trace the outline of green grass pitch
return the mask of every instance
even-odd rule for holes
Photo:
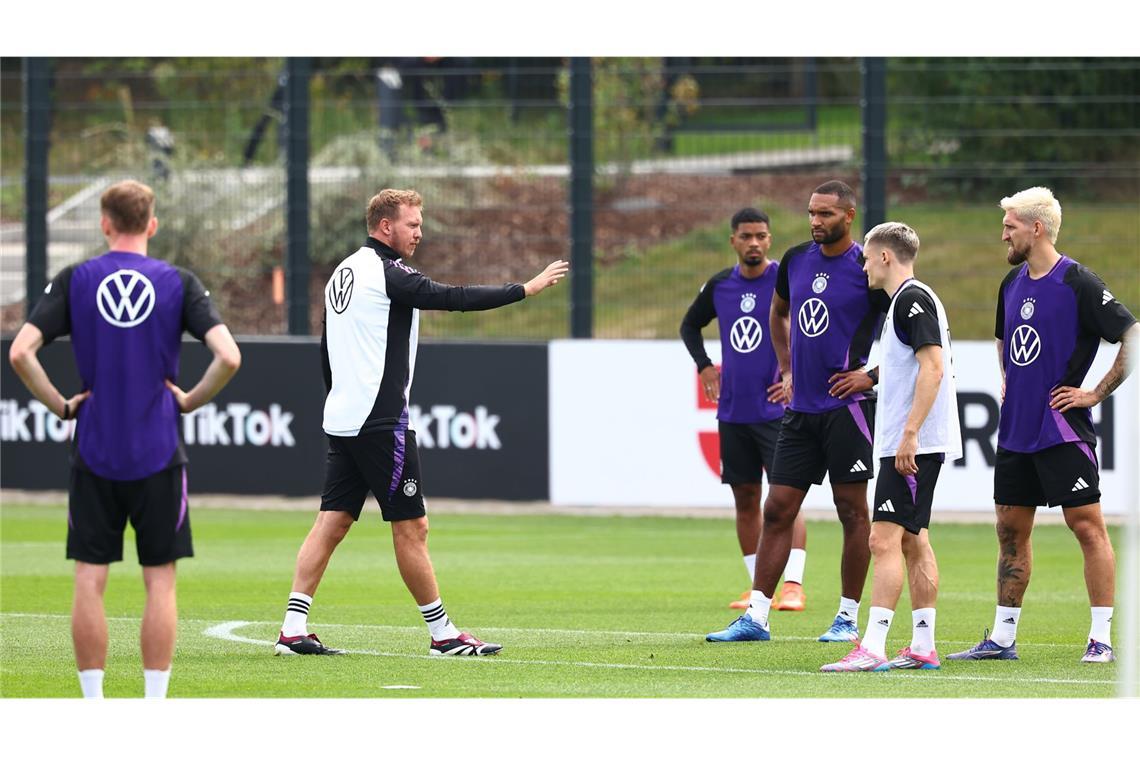
[[[936,640],[944,661],[942,671],[822,675],[818,667],[845,654],[849,645],[815,642],[836,613],[840,530],[835,520],[808,523],[807,612],[773,612],[773,642],[710,645],[703,635],[730,622],[736,614],[726,604],[748,586],[730,519],[441,514],[432,517],[431,549],[447,610],[460,627],[506,648],[498,657],[430,658],[425,627],[395,568],[389,532],[372,504],[336,553],[315,600],[309,625],[327,644],[351,650],[346,657],[273,657],[272,650],[289,590],[294,558],[314,516],[307,512],[199,509],[192,512],[197,557],[179,564],[179,633],[170,697],[367,697],[371,698],[518,697],[946,698],[967,697],[1105,698],[1115,696],[1116,666],[1079,663],[1090,622],[1078,546],[1064,525],[1039,525],[1034,536],[1035,567],[1019,630],[1020,662],[947,663],[945,654],[975,644],[993,618],[996,545],[991,525],[935,524],[932,539],[942,569]],[[69,635],[72,563],[64,559],[65,511],[61,505],[4,504],[0,518],[0,693],[4,697],[77,697],[79,693]],[[111,637],[105,688],[108,697],[141,697],[142,680],[137,638],[144,591],[129,529],[124,562],[114,565],[105,601]],[[904,590],[888,645],[892,651],[909,643],[909,603]],[[860,615],[861,628],[867,622],[869,579]]]

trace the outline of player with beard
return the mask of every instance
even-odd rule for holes
[[[358,250],[340,262],[326,285],[321,350],[326,395],[322,425],[329,443],[320,511],[298,553],[292,587],[275,652],[280,655],[335,655],[343,652],[326,646],[308,630],[308,617],[314,596],[335,550],[361,515],[369,491],[378,502],[383,520],[390,523],[397,567],[429,630],[429,655],[478,656],[497,654],[502,645],[482,641],[456,627],[445,610],[427,546],[428,524],[415,430],[409,420],[409,401],[417,356],[420,310],[475,311],[497,308],[535,296],[560,281],[567,274],[569,264],[556,260],[528,282],[491,286],[453,286],[433,281],[408,264],[423,238],[423,198],[414,190],[383,189],[369,201],[365,215],[367,238]]]
[[[679,332],[698,369],[701,386],[708,402],[716,403],[723,483],[731,486],[736,508],[736,532],[749,580],[753,580],[761,528],[760,494],[762,472],[770,472],[784,408],[778,365],[771,341],[756,316],[763,317],[770,305],[779,265],[766,256],[772,244],[769,216],[754,208],[743,208],[732,217],[730,243],[738,258],[738,265],[721,271],[706,282],[686,313]],[[796,519],[791,553],[784,571],[785,582],[780,600],[773,606],[777,609],[803,611],[807,600],[802,587],[806,553],[806,530],[802,515]],[[701,330],[716,317],[718,323],[722,349],[722,367],[718,370],[705,351]],[[728,606],[735,609],[747,609],[751,593],[750,589]]]
[[[1091,626],[1083,662],[1101,663],[1114,661],[1110,633],[1115,587],[1115,559],[1101,512],[1096,437],[1089,408],[1105,400],[1131,372],[1140,330],[1128,309],[1116,299],[1097,275],[1055,248],[1063,212],[1049,188],[1033,187],[1003,199],[1003,240],[1007,245],[1007,261],[1014,267],[1000,284],[994,332],[1003,380],[994,490],[998,544],[997,604],[992,635],[987,630],[978,646],[947,656],[953,660],[1017,659],[1016,636],[1022,602],[1032,570],[1031,535],[1037,505],[1060,506],[1065,520],[1080,545],[1084,560],[1084,575],[1091,608]],[[1080,388],[1094,359],[1101,339],[1123,343],[1110,370],[1091,391]]]
[[[789,407],[784,416],[769,481],[771,487],[763,508],[763,525],[749,610],[724,630],[708,634],[707,641],[767,641],[770,637],[768,618],[777,581],[789,557],[794,523],[811,484],[821,484],[825,473],[829,473],[836,509],[844,531],[839,609],[829,629],[820,637],[820,641],[855,641],[859,637],[857,625],[858,608],[870,561],[867,483],[873,472],[872,431],[874,423],[873,378],[863,370],[878,324],[890,301],[882,290],[870,291],[863,267],[862,247],[852,240],[850,231],[856,212],[854,191],[843,182],[828,181],[815,189],[807,205],[813,241],[794,246],[782,258],[770,312],[769,327]]]

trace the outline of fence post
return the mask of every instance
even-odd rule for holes
[[[861,102],[863,154],[862,175],[863,217],[864,233],[876,225],[886,221],[886,181],[888,161],[886,146],[887,97],[886,78],[886,58],[864,58],[861,62],[862,87]]]
[[[288,331],[292,335],[310,335],[309,302],[309,286],[310,200],[308,176],[309,152],[309,84],[311,61],[307,58],[288,58],[286,62],[284,129],[286,151],[286,224],[287,236],[285,265]]]
[[[585,56],[570,59],[569,153],[570,165],[571,305],[571,338],[590,338],[593,334],[593,182],[594,174],[592,72],[590,59]]]
[[[23,101],[25,136],[25,197],[26,201],[25,222],[26,262],[25,270],[26,312],[29,316],[46,287],[48,231],[47,224],[47,212],[48,160],[51,116],[50,87],[51,66],[49,58],[23,58]]]

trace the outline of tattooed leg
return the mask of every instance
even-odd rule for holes
[[[1020,607],[1029,582],[1032,566],[1031,534],[1036,510],[1032,508],[997,505],[995,509],[997,517],[996,526],[999,549],[997,576],[997,596],[999,606]]]

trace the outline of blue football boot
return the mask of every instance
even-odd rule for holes
[[[859,640],[859,632],[856,623],[848,620],[837,614],[830,628],[817,639],[821,642],[855,642]]]
[[[706,636],[706,641],[713,642],[733,642],[756,641],[770,641],[770,631],[753,620],[749,614],[745,613],[739,617],[725,629],[721,631],[710,633]]]

